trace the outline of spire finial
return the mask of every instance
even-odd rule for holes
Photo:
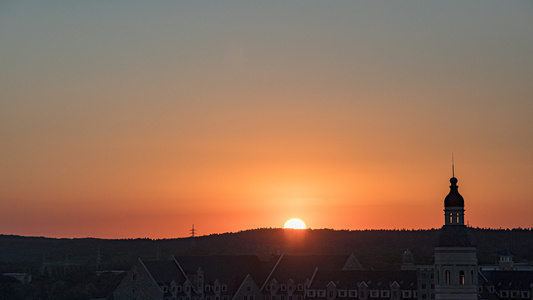
[[[452,153],[452,177],[456,177],[454,175],[454,162],[453,151]]]

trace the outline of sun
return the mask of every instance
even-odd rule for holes
[[[285,223],[284,228],[293,229],[306,229],[306,225],[305,224],[302,220],[298,219],[290,219]]]

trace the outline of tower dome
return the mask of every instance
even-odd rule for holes
[[[450,180],[451,185],[450,186],[450,191],[449,193],[446,197],[444,202],[444,206],[447,207],[464,207],[464,201],[463,197],[459,194],[458,189],[457,182],[458,180],[454,177],[453,176]]]

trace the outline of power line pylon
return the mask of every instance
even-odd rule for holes
[[[197,230],[194,228],[194,224],[193,223],[192,228],[190,231],[191,237],[192,237],[194,238],[196,234]]]

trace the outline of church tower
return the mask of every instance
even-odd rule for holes
[[[457,300],[478,299],[477,292],[477,261],[476,248],[468,230],[464,223],[464,198],[458,193],[457,179],[453,176],[450,180],[450,192],[446,197],[444,203],[444,226],[440,229],[439,239],[434,251],[435,257],[435,299],[444,300]]]

